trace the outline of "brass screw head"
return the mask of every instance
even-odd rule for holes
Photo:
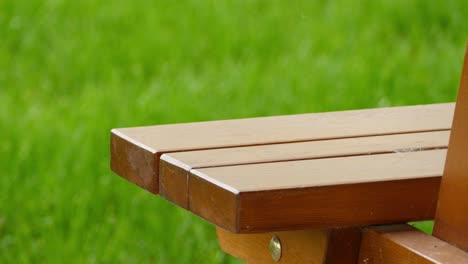
[[[273,236],[270,241],[269,250],[273,260],[276,262],[277,262],[280,260],[282,251],[281,247],[281,243],[278,237],[277,236]]]

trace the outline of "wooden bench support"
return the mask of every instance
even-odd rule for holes
[[[437,211],[435,219],[434,235],[467,251],[468,251],[468,46],[467,49],[457,101],[456,108],[450,140],[445,169],[441,184]]]
[[[359,228],[314,229],[312,230],[290,231],[275,232],[254,234],[235,234],[217,227],[218,240],[223,251],[242,260],[252,264],[259,263],[312,263],[343,264],[352,263],[356,263],[359,252],[360,238],[361,233]],[[277,261],[274,260],[269,249],[270,240],[276,236],[281,243],[281,258]]]
[[[361,248],[358,263],[367,264],[390,264],[413,263],[427,264],[432,263],[459,264],[464,264],[468,263],[468,253],[437,238],[426,234],[406,224],[396,225],[373,227],[367,228],[363,230]]]
[[[245,119],[131,128],[113,129],[111,137],[111,167],[116,173],[143,188],[168,200],[216,225],[219,242],[223,251],[250,263],[362,263],[366,264],[431,263],[468,263],[468,140],[468,47],[454,116],[454,104],[441,104]],[[402,223],[435,217],[434,237]]]

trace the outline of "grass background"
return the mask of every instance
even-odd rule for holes
[[[109,138],[110,128],[220,119],[391,106],[447,102],[455,99],[468,29],[468,1],[462,1],[330,1],[121,1],[2,0],[0,7],[0,263],[238,263],[220,252],[212,226],[116,176],[109,169]]]

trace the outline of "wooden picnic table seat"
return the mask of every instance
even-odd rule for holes
[[[143,188],[166,199],[217,226],[218,239],[224,251],[251,263],[267,263],[277,261],[284,263],[388,263],[468,263],[468,196],[468,57],[466,56],[457,104],[450,103],[257,118],[113,129],[111,133],[111,167],[114,172]],[[435,237],[427,235],[403,223],[435,218]]]

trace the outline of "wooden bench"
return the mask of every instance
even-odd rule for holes
[[[426,263],[468,263],[468,144],[468,55],[465,55],[465,63],[456,106],[452,103],[257,118],[115,129],[111,133],[111,167],[114,172],[143,188],[205,219],[216,226],[219,242],[224,251],[250,263]],[[435,218],[434,236],[427,235],[404,223]]]

